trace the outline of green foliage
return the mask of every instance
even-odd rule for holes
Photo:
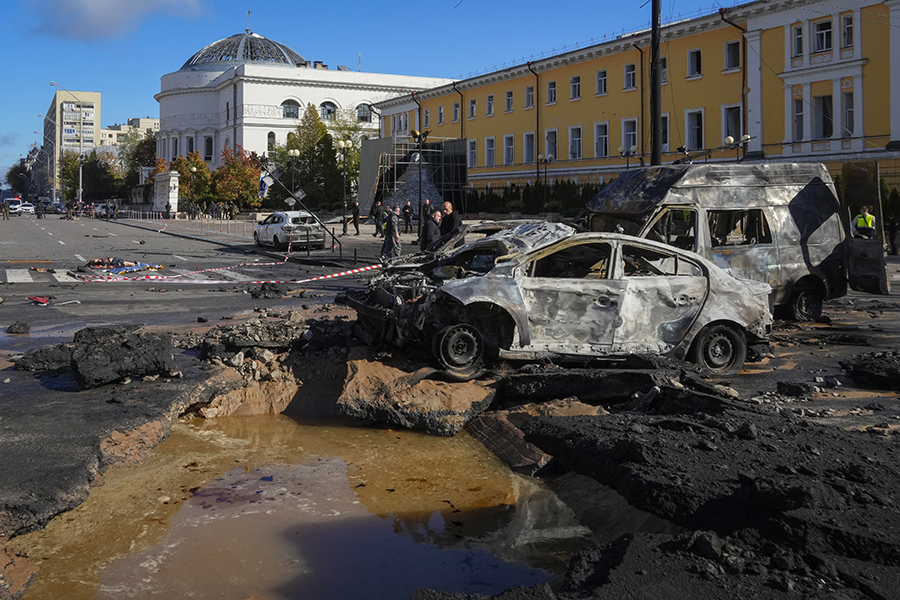
[[[213,178],[208,166],[198,151],[194,151],[185,156],[178,156],[171,162],[170,169],[179,172],[179,181],[180,201],[185,202],[198,202],[202,198],[208,197],[211,191]]]
[[[6,174],[6,183],[10,185],[11,188],[19,194],[25,196],[27,184],[26,179],[29,175],[28,170],[18,162],[9,168]],[[20,177],[21,174],[25,177]]]
[[[84,202],[100,202],[108,199],[124,197],[124,174],[117,166],[114,155],[99,156],[95,150],[85,160],[82,167],[83,193]]]
[[[260,175],[260,170],[257,165],[243,148],[239,147],[237,153],[228,148],[223,149],[221,156],[221,165],[212,176],[216,195],[220,199],[234,202],[240,207],[257,207],[261,203],[258,194]]]
[[[60,165],[62,176],[62,181],[63,197],[66,202],[73,202],[77,200],[77,192],[79,184],[79,169],[80,161],[78,152],[72,151],[65,151],[62,158]]]
[[[143,134],[137,130],[130,131],[120,149],[125,169],[125,184],[128,189],[148,182],[140,181],[140,168],[156,165],[156,140],[155,135],[151,129],[147,129]]]

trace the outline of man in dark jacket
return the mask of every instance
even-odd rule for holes
[[[420,249],[424,251],[429,249],[441,238],[440,225],[442,214],[441,210],[434,210],[431,216],[425,222],[422,229],[420,245]]]
[[[385,218],[386,225],[384,233],[385,239],[382,245],[381,252],[381,259],[383,264],[392,258],[400,256],[401,252],[400,229],[400,206],[395,206],[392,211],[390,207],[385,210],[386,220]]]
[[[375,226],[375,231],[372,236],[375,237],[383,235],[383,210],[380,200],[374,204],[371,214],[374,220]]]
[[[355,235],[359,236],[359,227],[360,209],[358,201],[354,203],[352,214],[352,223],[355,229]]]
[[[454,211],[452,203],[449,200],[444,202],[443,216],[440,224],[441,226],[441,235],[442,237],[449,234],[458,232],[462,224],[462,219],[460,214]]]
[[[404,233],[409,233],[413,228],[413,222],[414,210],[412,206],[410,201],[407,201],[402,210],[402,214],[404,225]]]

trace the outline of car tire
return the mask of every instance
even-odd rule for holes
[[[254,232],[254,236],[253,234],[255,245],[258,247],[262,247],[263,245],[260,240],[257,232]]]
[[[820,317],[822,313],[823,305],[824,300],[820,292],[810,288],[800,288],[793,291],[789,304],[790,313],[794,320],[799,321],[814,321]]]
[[[274,249],[279,250],[287,250],[288,244],[286,241],[281,241],[276,233],[273,237],[273,245]]]
[[[748,348],[744,331],[725,325],[720,324],[705,327],[694,340],[689,356],[689,360],[700,366],[702,370],[715,375],[732,375],[738,372],[743,366],[746,359]]]
[[[483,373],[483,362],[485,346],[483,338],[479,330],[473,325],[466,323],[460,323],[442,328],[435,336],[432,346],[435,357],[446,375],[451,379],[458,381],[467,381],[477,377]]]

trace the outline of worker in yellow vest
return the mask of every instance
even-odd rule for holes
[[[851,228],[853,236],[865,239],[875,239],[875,217],[869,213],[869,207],[863,206],[860,213],[851,221]]]

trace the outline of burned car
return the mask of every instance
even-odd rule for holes
[[[363,292],[347,300],[359,316],[358,323],[370,342],[385,341],[398,345],[417,344],[429,347],[445,372],[459,379],[478,375],[485,364],[500,358],[536,358],[579,359],[634,354],[659,354],[692,360],[711,373],[734,374],[744,365],[749,345],[764,342],[770,333],[772,318],[769,308],[770,287],[764,283],[736,279],[695,253],[624,234],[576,233],[572,227],[556,223],[523,224],[468,244],[448,256],[421,264],[403,263],[385,268]]]

